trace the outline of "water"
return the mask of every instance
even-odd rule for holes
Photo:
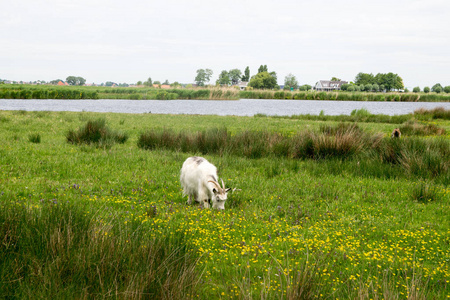
[[[398,115],[411,113],[420,108],[431,109],[437,107],[443,107],[450,110],[450,102],[391,102],[335,101],[295,100],[263,100],[245,99],[234,101],[196,100],[80,100],[31,100],[9,99],[0,99],[0,110],[52,111],[76,111],[130,113],[184,114],[252,116],[259,113],[261,114],[286,116],[302,114],[309,114],[318,115],[323,110],[326,115],[349,115],[355,109],[365,108],[373,114]]]

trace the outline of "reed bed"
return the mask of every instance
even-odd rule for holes
[[[300,91],[266,90],[247,90],[241,91],[234,87],[215,87],[211,86],[206,88],[172,88],[168,89],[141,87],[90,87],[86,86],[78,87],[67,86],[19,85],[0,85],[0,98],[9,99],[119,99],[142,100],[174,100],[178,99],[221,100],[256,99],[277,99],[300,100],[324,100],[347,101],[381,101],[414,102],[420,101],[427,102],[446,102],[450,101],[450,94],[425,93],[385,93],[363,92],[346,92],[342,91],[336,92]]]
[[[336,126],[322,126],[319,132],[309,131],[299,132],[291,136],[265,131],[244,131],[236,133],[231,133],[225,128],[216,128],[192,133],[186,131],[178,132],[168,129],[158,129],[148,130],[140,135],[137,144],[140,148],[149,150],[162,149],[204,154],[235,155],[253,159],[271,156],[298,159],[328,160],[333,159],[369,159],[373,168],[378,164],[396,165],[411,175],[426,178],[438,178],[446,183],[450,183],[449,171],[450,165],[450,142],[446,139],[440,139],[424,140],[412,137],[397,139],[385,137],[381,134],[372,134],[364,132],[356,123],[341,123]]]

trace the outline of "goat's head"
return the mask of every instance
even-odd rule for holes
[[[221,210],[225,209],[224,206],[227,199],[227,193],[232,189],[228,188],[225,188],[225,186],[223,180],[221,180],[222,182],[222,188],[217,181],[207,181],[213,183],[214,186],[212,190],[213,194],[213,196],[211,200],[212,208],[220,209]]]

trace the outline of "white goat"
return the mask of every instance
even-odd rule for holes
[[[204,158],[200,157],[189,157],[183,164],[181,171],[180,180],[183,190],[183,195],[188,195],[188,204],[192,204],[192,199],[201,204],[206,208],[209,208],[211,203],[213,208],[224,209],[224,205],[227,198],[227,192],[231,190],[230,188],[226,189],[222,179],[222,187],[219,186],[216,167],[210,163]]]

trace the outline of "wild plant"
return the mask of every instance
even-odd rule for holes
[[[33,143],[37,143],[37,144],[41,142],[41,135],[38,133],[31,133],[33,134],[29,134],[28,139],[29,141]]]
[[[66,139],[68,143],[76,144],[80,144],[95,145],[100,148],[109,148],[116,143],[124,144],[128,139],[128,135],[126,133],[118,132],[112,130],[106,126],[106,121],[102,119],[88,121],[85,126],[81,127],[76,131],[70,129],[66,135]]]

